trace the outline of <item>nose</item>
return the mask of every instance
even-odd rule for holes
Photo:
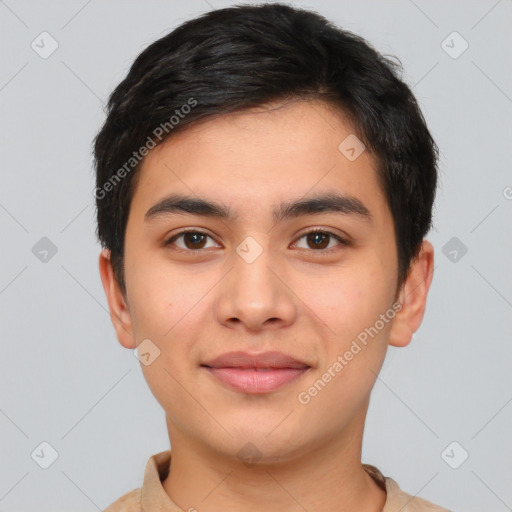
[[[294,321],[297,313],[295,297],[283,269],[283,265],[272,257],[268,248],[264,248],[262,253],[253,261],[244,257],[243,253],[233,253],[232,263],[233,267],[218,286],[217,314],[219,322],[231,328],[245,329],[253,332],[265,329],[276,329],[291,325]]]

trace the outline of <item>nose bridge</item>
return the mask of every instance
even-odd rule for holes
[[[218,306],[219,322],[241,322],[251,329],[258,329],[268,320],[272,319],[272,323],[289,323],[292,319],[295,310],[290,292],[280,279],[276,275],[280,266],[277,255],[272,254],[268,242],[269,236],[247,236],[234,250],[232,256],[232,270],[227,276],[222,288]]]
[[[237,298],[238,305],[263,308],[270,306],[275,299],[275,277],[269,268],[272,264],[272,257],[268,242],[268,237],[264,237],[260,235],[257,240],[254,236],[247,236],[236,248],[236,252],[233,256],[234,271],[233,274],[234,287],[233,292]]]

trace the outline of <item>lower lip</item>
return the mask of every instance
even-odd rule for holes
[[[233,368],[213,368],[205,367],[211,374],[221,381],[235,389],[244,393],[259,394],[270,392],[276,390],[282,386],[295,380],[304,374],[309,368],[296,369],[292,368],[262,369],[246,368],[247,369]]]

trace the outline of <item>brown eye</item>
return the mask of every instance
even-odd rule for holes
[[[188,251],[192,251],[199,250],[204,248],[208,238],[212,238],[208,234],[198,231],[191,231],[184,231],[175,235],[165,242],[164,246],[170,246],[176,243],[178,250]],[[182,245],[175,242],[182,238]]]
[[[309,233],[307,236],[308,243],[312,248],[317,249],[325,249],[328,245],[329,239],[329,235],[325,233],[315,232],[313,233]]]
[[[305,238],[307,247],[299,247],[302,248],[309,249],[314,251],[323,252],[329,252],[332,250],[337,250],[341,244],[341,246],[348,246],[349,242],[337,235],[328,231],[316,230],[303,234],[298,240]],[[338,242],[337,247],[334,243],[334,247],[330,244],[333,240]]]

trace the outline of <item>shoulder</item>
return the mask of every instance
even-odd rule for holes
[[[401,490],[396,481],[389,477],[385,477],[385,481],[387,494],[387,499],[384,510],[383,512],[393,512],[397,511],[410,512],[452,512],[447,509],[434,504],[426,500],[416,496],[413,496]]]
[[[137,488],[125,494],[118,499],[106,508],[103,512],[142,512],[141,499],[141,488]]]

